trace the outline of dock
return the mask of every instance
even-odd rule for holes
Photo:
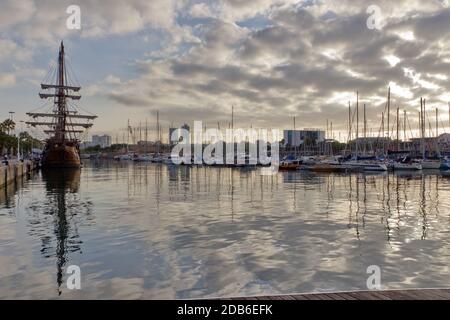
[[[33,161],[29,160],[22,161],[10,161],[8,165],[0,164],[0,187],[4,187],[30,173],[37,168],[37,163]]]
[[[219,300],[342,300],[419,300],[450,300],[450,289],[414,289],[410,290],[384,290],[362,291],[337,292],[329,293],[317,293],[305,294],[285,295],[263,296],[259,296],[239,297]]]

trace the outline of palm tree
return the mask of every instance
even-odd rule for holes
[[[7,119],[1,123],[0,126],[0,131],[3,132],[8,132],[9,135],[10,133],[10,132],[14,130],[16,125],[14,121],[10,119]]]

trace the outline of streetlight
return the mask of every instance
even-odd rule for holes
[[[20,161],[20,133],[23,132],[23,123],[25,122],[21,120],[20,122],[21,124],[21,128],[20,132],[18,129],[17,140],[17,161]]]

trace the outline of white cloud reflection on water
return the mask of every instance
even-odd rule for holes
[[[125,165],[107,163],[102,165],[86,165],[80,176],[66,177],[37,175],[18,190],[20,197],[8,192],[9,208],[5,204],[4,193],[0,199],[0,289],[0,298],[58,298],[58,268],[63,271],[70,264],[80,265],[82,273],[82,291],[70,291],[65,288],[66,274],[62,273],[60,298],[187,298],[365,289],[367,265],[381,266],[383,287],[396,288],[447,286],[449,256],[448,247],[450,179],[441,175],[319,175],[304,173],[280,173],[272,177],[260,177],[257,171],[211,168],[170,167],[151,165]]]

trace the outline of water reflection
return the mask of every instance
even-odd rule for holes
[[[53,216],[54,230],[54,236],[56,240],[56,248],[53,247],[51,236],[47,236],[42,239],[41,252],[46,258],[56,256],[57,282],[58,294],[61,294],[61,287],[63,280],[63,271],[69,259],[69,253],[80,251],[82,242],[75,227],[71,227],[70,222],[73,217],[73,213],[69,207],[77,204],[71,204],[67,199],[72,194],[77,194],[80,184],[80,169],[63,169],[59,170],[46,170],[42,171],[42,178],[45,183],[46,197],[47,202],[43,205],[50,210],[45,213]]]
[[[184,298],[360,289],[365,289],[367,265],[377,264],[382,268],[384,285],[391,288],[445,286],[447,277],[447,268],[450,258],[448,232],[450,228],[450,180],[448,174],[439,172],[415,172],[360,174],[319,174],[307,172],[281,172],[273,176],[261,176],[258,170],[101,162],[86,163],[82,170],[43,172],[18,188],[8,189],[6,197],[0,198],[0,241],[8,245],[0,247],[0,265],[8,270],[10,276],[0,280],[1,297],[27,293],[35,297],[54,297],[45,284],[34,280],[32,289],[21,277],[30,266],[45,266],[43,274],[56,274],[57,293],[65,298],[64,271],[69,264],[79,264],[88,279],[84,284],[80,297],[125,298],[137,297],[158,298]],[[21,259],[15,271],[11,257]],[[26,251],[39,252],[29,261]],[[14,225],[19,229],[16,233],[8,233]]]

